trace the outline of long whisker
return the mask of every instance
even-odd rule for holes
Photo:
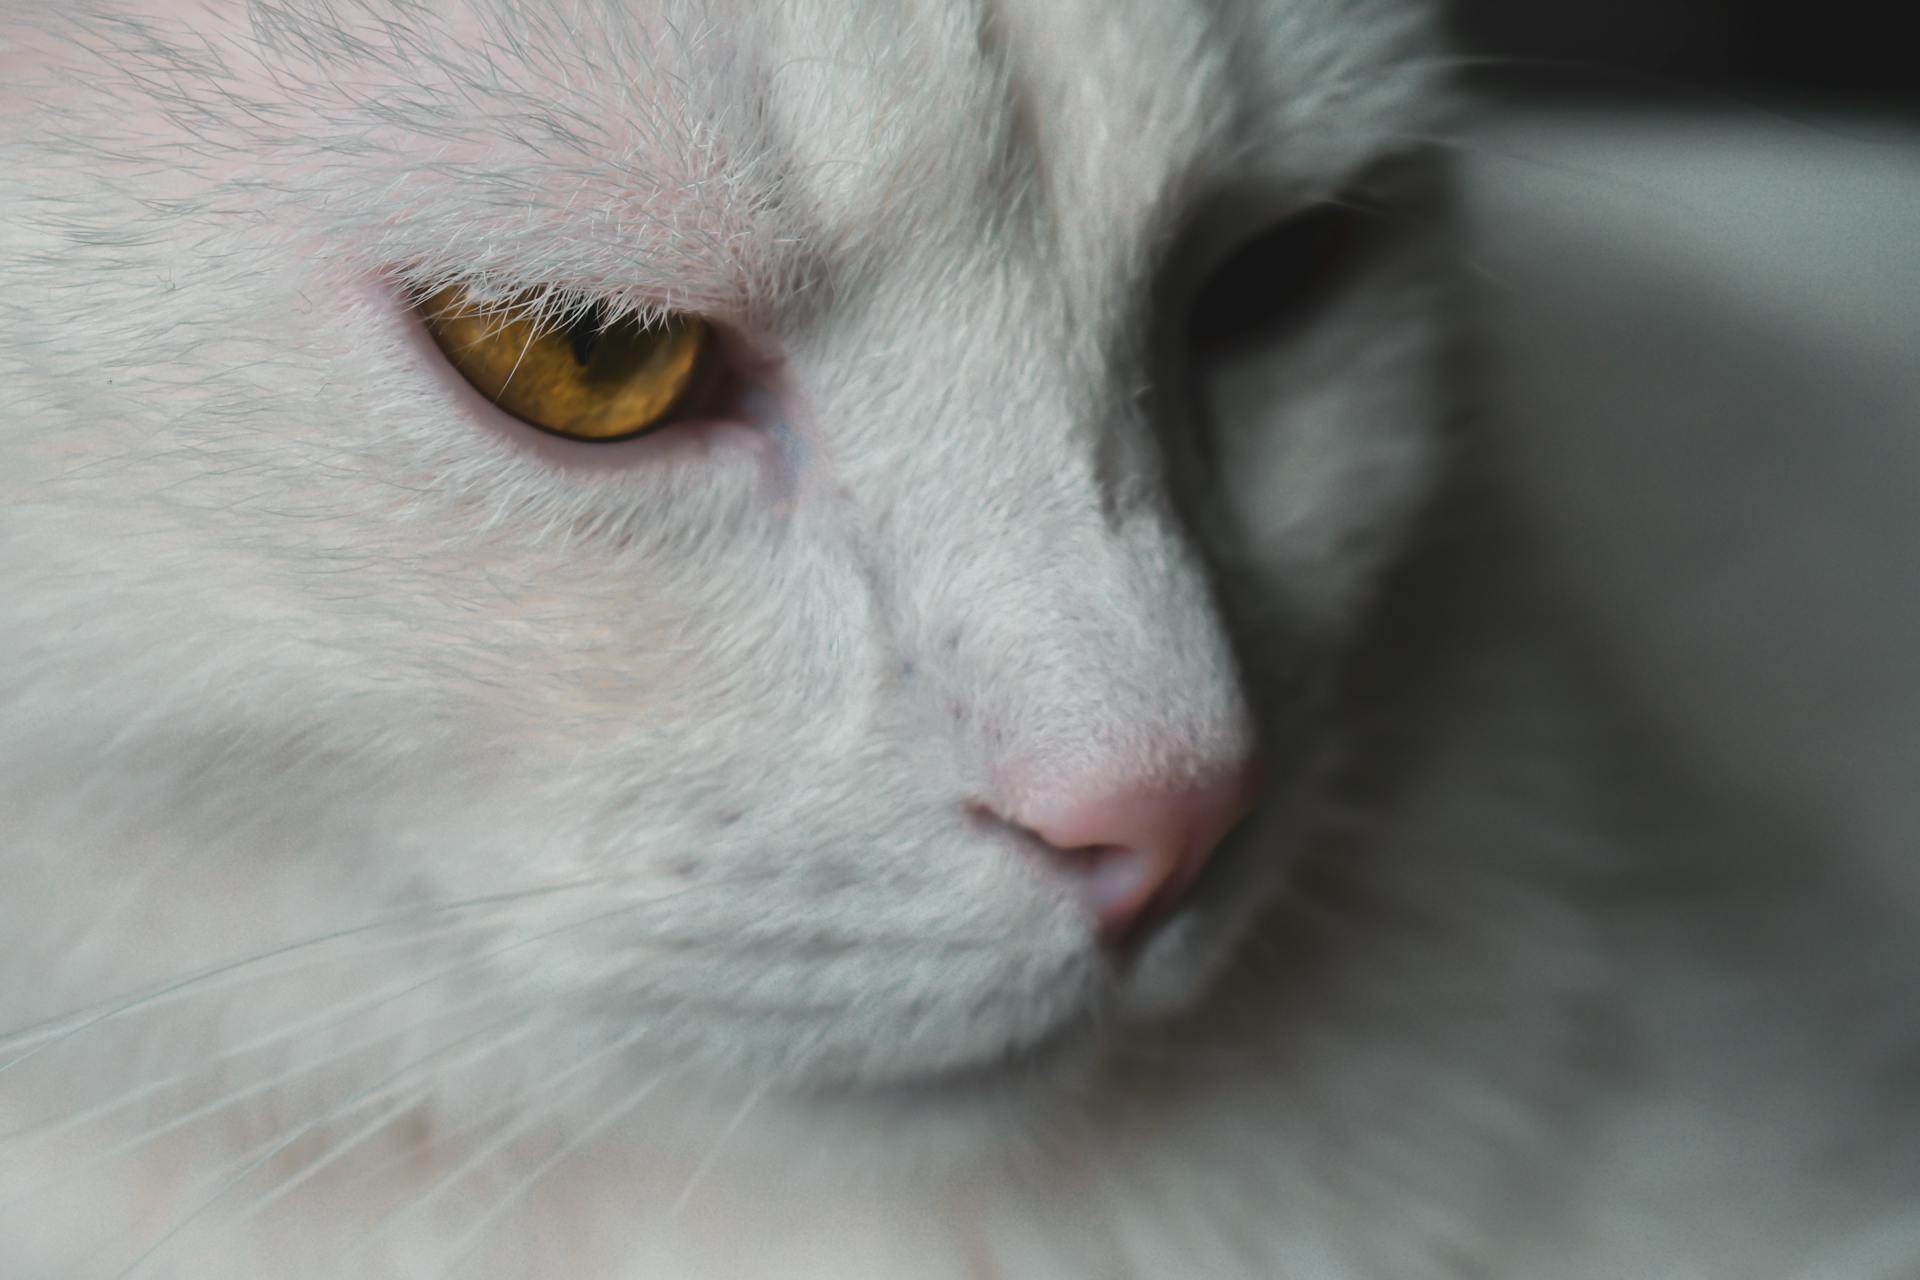
[[[346,939],[394,927],[411,920],[500,905],[594,887],[602,887],[611,882],[608,878],[597,878],[521,891],[489,895],[416,909],[277,946],[261,952],[222,962],[91,1006],[0,1034],[0,1043],[31,1046],[0,1063],[2,1073],[33,1058],[54,1043],[131,1012],[220,989],[201,985],[211,980]]]
[[[412,1200],[389,1210],[364,1231],[342,1260],[357,1256],[406,1216],[432,1201],[550,1117],[555,1110],[605,1082],[601,1077],[592,1076],[552,1100],[547,1107],[532,1109],[518,1122],[508,1127]],[[574,1078],[605,1059],[630,1048],[649,1032],[644,1027],[602,1046],[545,1082],[550,1085]]]
[[[764,1100],[771,1088],[771,1081],[763,1081],[750,1090],[733,1116],[719,1132],[689,1176],[681,1191],[666,1213],[666,1220],[671,1221],[683,1211],[699,1186],[713,1170],[725,1146],[743,1125],[752,1111]]]
[[[473,960],[464,960],[420,979],[410,979],[381,989],[369,995],[330,1006],[327,1010],[220,1051],[186,1070],[145,1083],[132,1090],[62,1117],[0,1134],[0,1146],[30,1137],[43,1138],[54,1136],[131,1105],[167,1089],[191,1081],[232,1060],[331,1026],[384,1006],[453,971],[473,967]]]
[[[394,1087],[425,1070],[447,1065],[438,1061],[444,1054],[519,1019],[518,1015],[492,1023],[412,1060],[377,1083],[371,1085],[328,1113],[309,1121],[243,1158],[233,1173],[217,1175],[218,1185],[164,1234],[120,1272],[116,1280],[129,1280],[160,1254],[162,1250],[242,1180],[303,1137],[352,1113],[367,1102],[379,1100],[392,1092]],[[494,1040],[468,1059],[458,1060],[457,1065],[489,1055],[538,1031],[538,1024],[524,1024],[516,1030]]]
[[[543,1180],[568,1160],[596,1141],[635,1110],[654,1093],[666,1077],[664,1073],[642,1085],[596,1120],[573,1135],[555,1152],[532,1168],[489,1207],[453,1244],[450,1261],[441,1270],[442,1279],[451,1276],[479,1245],[486,1231]]]
[[[431,1095],[431,1089],[423,1089],[411,1094],[332,1146],[329,1150],[234,1217],[228,1225],[238,1226],[250,1221],[350,1154],[358,1147]],[[457,1126],[435,1132],[434,1142],[454,1142],[473,1133],[495,1128],[506,1118],[526,1105],[522,1095],[501,1106],[486,1110]],[[379,1160],[361,1175],[366,1183],[375,1183],[396,1164],[411,1157],[412,1152],[403,1150]],[[657,1079],[646,1087],[648,1093],[658,1083]]]
[[[433,1139],[435,1143],[455,1144],[476,1133],[496,1129],[526,1105],[524,1093],[520,1093],[504,1104],[484,1111],[455,1126],[434,1130]],[[367,1181],[376,1181],[395,1165],[412,1157],[412,1152],[400,1151],[377,1161],[366,1172]]]
[[[319,1016],[326,1023],[389,1004],[449,977],[473,971],[485,963],[529,944],[599,921],[630,913],[689,892],[691,888],[628,903],[485,949],[372,997],[344,1016],[334,1012]],[[198,1119],[321,1068],[379,1042],[407,1033],[394,1031],[356,1042],[321,1059],[304,1063],[166,1123],[84,1164],[80,1170],[97,1167],[101,1160],[122,1155]],[[161,1087],[198,1075],[209,1063],[200,1068],[77,1113],[4,1136],[5,1142],[67,1130],[94,1117],[114,1111]],[[429,1018],[432,1023],[498,998],[495,993],[486,993]],[[277,1031],[267,1039],[285,1039],[287,1033]],[[223,1057],[230,1057],[241,1050],[229,1050]]]
[[[467,1013],[476,1006],[492,1002],[496,998],[488,994],[436,1014],[413,1026],[388,1030],[351,1043],[317,1059],[310,1060],[228,1094],[165,1121],[61,1171],[52,1180],[0,1206],[1,1213],[35,1197],[220,1112],[284,1086],[288,1082],[313,1073],[382,1043],[404,1038],[424,1026],[430,1026]]]
[[[503,1105],[490,1109],[436,1135],[436,1139],[451,1142],[462,1140],[473,1133],[494,1129],[525,1105],[523,1097],[518,1096]],[[366,1173],[369,1179],[377,1178],[393,1164],[405,1156],[400,1154],[377,1164]],[[665,1007],[665,1013],[669,1014],[685,1008],[691,1001],[683,1000]]]
[[[373,1119],[332,1145],[327,1151],[257,1199],[252,1204],[229,1219],[227,1226],[233,1228],[249,1222],[349,1155],[364,1143],[425,1102],[432,1096],[434,1086],[426,1085],[403,1095],[398,1102],[376,1113]]]

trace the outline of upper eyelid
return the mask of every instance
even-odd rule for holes
[[[629,292],[616,289],[596,290],[562,282],[518,281],[511,290],[496,290],[491,279],[466,277],[456,273],[416,274],[401,272],[399,293],[415,310],[441,290],[458,290],[485,303],[491,293],[503,304],[497,311],[487,310],[486,314],[498,314],[504,322],[531,320],[543,331],[567,327],[587,312],[601,308],[607,325],[633,317],[646,322],[663,320],[676,315],[702,314],[633,298]],[[531,310],[514,304],[515,299],[532,295],[551,303]]]

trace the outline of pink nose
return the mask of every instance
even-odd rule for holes
[[[1184,785],[1127,785],[1060,796],[1054,804],[1044,799],[1024,806],[1017,822],[1057,851],[1059,865],[1077,879],[1108,940],[1124,941],[1166,912],[1189,888],[1223,838],[1251,809],[1259,791],[1260,768],[1254,760],[1231,772],[1203,782]]]

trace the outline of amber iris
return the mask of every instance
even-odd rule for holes
[[[698,318],[674,316],[649,325],[630,315],[615,315],[605,304],[567,309],[562,320],[548,318],[558,311],[537,293],[481,303],[460,287],[445,287],[424,297],[416,309],[446,359],[476,390],[508,413],[540,429],[572,439],[599,442],[624,439],[666,424],[697,382],[713,334]]]

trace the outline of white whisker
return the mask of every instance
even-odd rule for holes
[[[232,1229],[251,1221],[350,1154],[362,1144],[429,1099],[434,1091],[430,1084],[403,1096],[400,1101],[377,1113],[373,1119],[340,1140],[321,1155],[232,1217],[225,1225]]]
[[[601,887],[611,881],[598,878],[516,892],[495,894],[416,909],[277,946],[247,956],[228,960],[129,994],[112,997],[98,1004],[0,1034],[0,1043],[30,1046],[0,1064],[0,1073],[27,1062],[53,1044],[105,1022],[158,1005],[226,989],[206,984],[211,980],[333,943],[405,924],[414,919],[495,906],[592,887]],[[263,975],[249,974],[244,981],[252,981]]]
[[[564,1163],[597,1140],[630,1114],[656,1090],[665,1078],[664,1073],[642,1085],[596,1120],[573,1135],[557,1150],[532,1168],[500,1197],[454,1242],[448,1263],[442,1269],[442,1277],[449,1276],[477,1247],[486,1230],[531,1191],[533,1187]]]
[[[448,1064],[438,1061],[447,1052],[514,1021],[517,1017],[495,1022],[413,1060],[375,1084],[367,1087],[338,1107],[251,1152],[229,1167],[234,1172],[216,1174],[217,1186],[121,1272],[115,1280],[129,1280],[240,1181],[304,1137],[367,1104],[390,1095],[395,1086],[418,1074],[422,1069],[445,1068]],[[457,1066],[489,1055],[536,1032],[538,1025],[530,1023],[492,1041],[482,1049],[451,1064]]]
[[[486,995],[441,1012],[411,1026],[389,1030],[353,1042],[322,1057],[308,1061],[224,1095],[133,1136],[66,1169],[36,1189],[0,1205],[0,1212],[10,1210],[50,1189],[124,1157],[170,1135],[239,1104],[281,1088],[289,1082],[318,1071],[387,1041],[399,1040],[425,1027],[465,1014],[477,1006],[493,1002],[495,997]]]
[[[601,1077],[590,1077],[580,1084],[549,1100],[545,1107],[533,1109],[436,1181],[421,1194],[404,1204],[395,1206],[377,1220],[365,1231],[341,1260],[357,1256],[405,1217],[442,1195],[462,1179],[523,1137],[540,1123],[550,1119],[555,1110],[605,1082]],[[624,1051],[640,1041],[649,1031],[641,1028],[592,1052],[545,1082],[550,1086],[575,1077],[608,1057]]]
[[[765,1097],[771,1088],[771,1083],[764,1081],[750,1089],[733,1116],[720,1131],[690,1175],[686,1183],[666,1214],[666,1221],[676,1218],[690,1201],[698,1187],[714,1168],[726,1144],[738,1131],[751,1113]]]
[[[426,979],[413,979],[381,989],[374,994],[331,1006],[322,1014],[314,1015],[233,1046],[195,1064],[192,1068],[143,1084],[130,1091],[62,1117],[0,1135],[0,1147],[22,1139],[52,1137],[136,1103],[155,1094],[197,1078],[227,1062],[378,1009],[455,970],[473,967],[470,960],[433,973]],[[322,1065],[354,1050],[349,1049],[309,1066]],[[464,1010],[474,1002],[457,1006]]]

